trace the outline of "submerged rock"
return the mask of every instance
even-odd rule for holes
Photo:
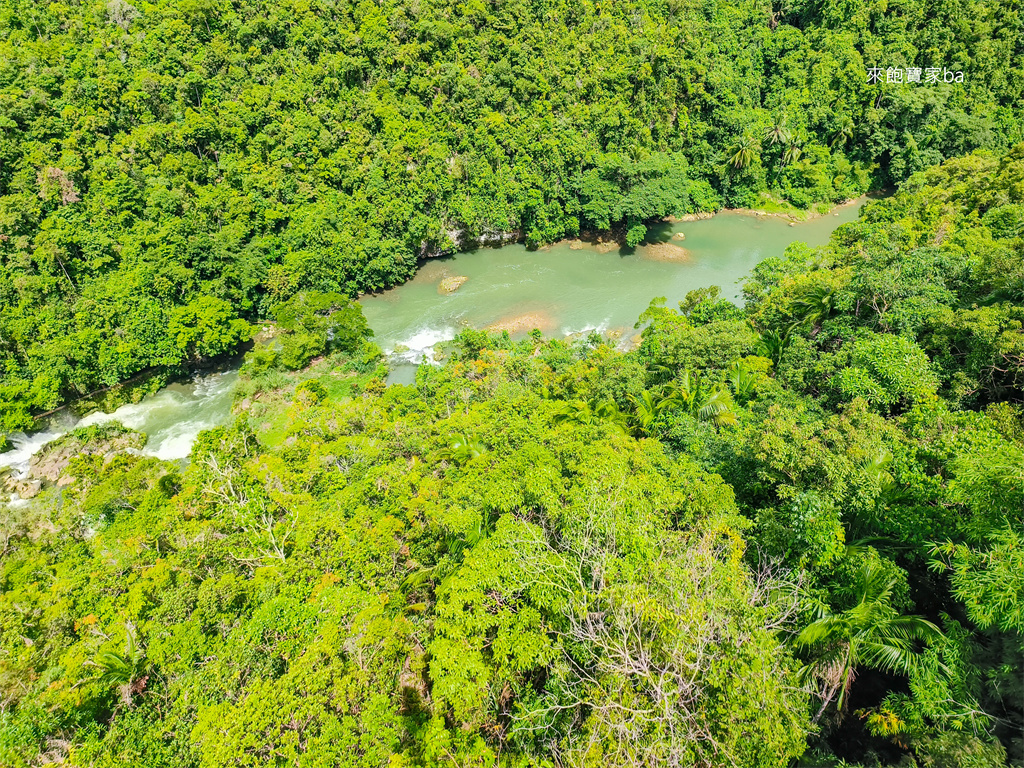
[[[551,331],[555,326],[555,320],[545,312],[539,311],[503,318],[487,326],[486,330],[494,332],[508,331],[510,333],[514,333],[538,329],[542,331]]]
[[[427,262],[417,269],[415,274],[411,279],[412,282],[423,283],[435,283],[446,277],[450,276],[451,273],[446,263],[440,260],[433,260]]]
[[[691,257],[689,252],[684,248],[668,243],[657,243],[645,247],[640,252],[641,257],[647,260],[655,261],[684,263],[689,261]]]

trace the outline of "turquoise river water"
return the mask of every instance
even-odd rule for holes
[[[633,249],[565,242],[532,251],[520,244],[478,250],[426,263],[411,281],[388,291],[360,299],[377,343],[389,354],[399,380],[410,377],[410,371],[401,371],[401,362],[411,365],[430,358],[435,343],[453,338],[462,328],[471,327],[525,333],[535,326],[550,335],[567,335],[589,330],[618,331],[626,341],[635,333],[632,326],[654,297],[665,296],[672,307],[694,288],[719,285],[725,298],[740,299],[741,281],[761,259],[782,254],[791,242],[802,241],[814,246],[824,244],[837,226],[856,219],[861,201],[838,208],[831,214],[793,225],[781,218],[725,212],[708,219],[661,226],[652,233],[658,244]],[[442,279],[466,278],[450,295],[441,289]]]

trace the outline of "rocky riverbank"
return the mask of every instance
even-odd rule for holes
[[[112,422],[74,430],[48,443],[30,459],[27,469],[23,473],[7,468],[0,479],[6,491],[23,499],[35,498],[45,487],[52,485],[63,487],[75,481],[69,470],[77,457],[99,456],[103,464],[107,464],[120,454],[142,450],[148,440],[145,434],[127,428],[116,422]]]

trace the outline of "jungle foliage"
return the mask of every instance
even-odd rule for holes
[[[788,766],[1020,766],[1024,637],[1024,359],[1020,354],[1024,228],[1024,145],[1003,156],[979,153],[913,176],[895,197],[875,202],[820,249],[797,245],[756,268],[741,310],[710,289],[691,293],[675,310],[656,300],[642,318],[642,341],[625,353],[597,334],[559,341],[467,331],[449,345],[444,365],[420,367],[415,386],[385,386],[380,350],[366,340],[363,318],[331,295],[307,295],[282,309],[281,322],[298,338],[331,326],[342,345],[295,371],[286,336],[252,350],[243,369],[234,424],[202,434],[186,467],[126,452],[82,454],[68,469],[75,482],[48,489],[31,505],[0,510],[0,763],[17,767],[59,762],[82,766]]]
[[[236,348],[249,334],[246,322],[273,317],[278,306],[300,292],[355,294],[393,286],[410,277],[419,258],[512,231],[534,246],[594,228],[619,228],[630,245],[642,241],[650,218],[730,206],[807,206],[850,198],[976,148],[1004,149],[1021,138],[1024,46],[1020,5],[1016,0],[624,0],[620,1],[268,0],[217,3],[207,0],[45,2],[1,0],[0,22],[0,434],[30,425],[30,415],[153,367],[167,369]],[[964,71],[962,83],[868,84],[867,68],[915,66]]]

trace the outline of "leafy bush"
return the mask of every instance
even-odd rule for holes
[[[872,334],[854,342],[849,350],[842,353],[840,359],[846,362],[833,378],[831,383],[846,400],[861,397],[874,406],[886,411],[906,406],[925,397],[934,396],[938,382],[926,353],[912,340],[889,334]]]

